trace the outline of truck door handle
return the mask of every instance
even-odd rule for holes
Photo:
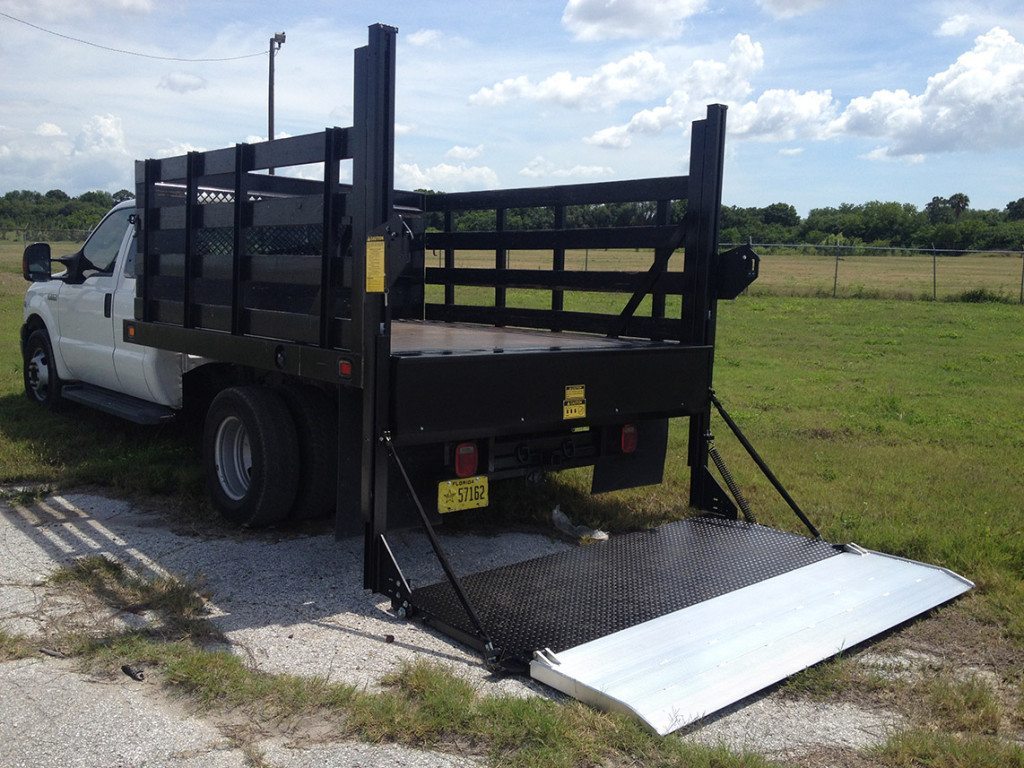
[[[111,318],[112,300],[112,293],[108,293],[104,295],[104,318]]]

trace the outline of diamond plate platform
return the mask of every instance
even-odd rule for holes
[[[603,542],[464,577],[462,583],[489,634],[506,659],[528,663],[536,649],[565,650],[839,554],[830,544],[754,524],[699,516],[665,525],[653,530],[620,535]],[[463,641],[473,630],[447,581],[412,590],[412,602],[427,622]]]

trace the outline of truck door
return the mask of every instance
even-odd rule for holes
[[[113,362],[114,340],[114,326],[111,309],[117,280],[115,269],[118,255],[130,240],[129,218],[134,212],[134,208],[126,207],[111,212],[94,231],[82,249],[86,260],[85,279],[80,283],[63,283],[58,294],[58,312],[59,344],[62,356],[73,379],[115,390],[119,388]]]

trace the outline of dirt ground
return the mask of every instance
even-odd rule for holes
[[[292,533],[240,533],[187,517],[151,501],[128,501],[86,489],[18,503],[11,494],[0,506],[0,629],[30,639],[38,655],[0,665],[0,766],[299,766],[328,764],[422,766],[478,765],[480,759],[393,746],[331,741],[311,728],[239,739],[232,723],[197,714],[186,700],[171,698],[156,681],[84,672],[74,661],[47,655],[46,640],[69,629],[130,627],[140,617],[112,612],[101,615],[46,581],[55,569],[85,555],[104,554],[142,576],[200,577],[214,623],[233,650],[258,670],[314,676],[374,690],[385,675],[420,657],[443,663],[486,693],[557,697],[553,691],[526,679],[490,677],[475,654],[419,624],[397,620],[386,601],[361,589],[361,539],[336,541],[327,529]],[[1008,678],[1008,670],[1024,670],[1023,656],[959,604],[900,631],[853,655],[855,671],[844,670],[824,692],[785,685],[744,701],[683,731],[678,737],[709,745],[723,744],[804,765],[871,765],[859,750],[879,744],[914,717],[913,705],[877,680],[911,680],[955,668],[990,679],[998,689]],[[494,536],[463,534],[444,537],[456,570],[466,573],[561,550],[573,544],[542,533],[515,532]],[[409,533],[392,541],[412,583],[439,579],[427,542]]]

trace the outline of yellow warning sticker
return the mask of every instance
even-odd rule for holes
[[[586,408],[585,385],[569,385],[565,387],[565,396],[563,402],[563,420],[586,418]]]
[[[383,236],[369,236],[366,242],[366,293],[383,293],[385,289],[385,240]]]

